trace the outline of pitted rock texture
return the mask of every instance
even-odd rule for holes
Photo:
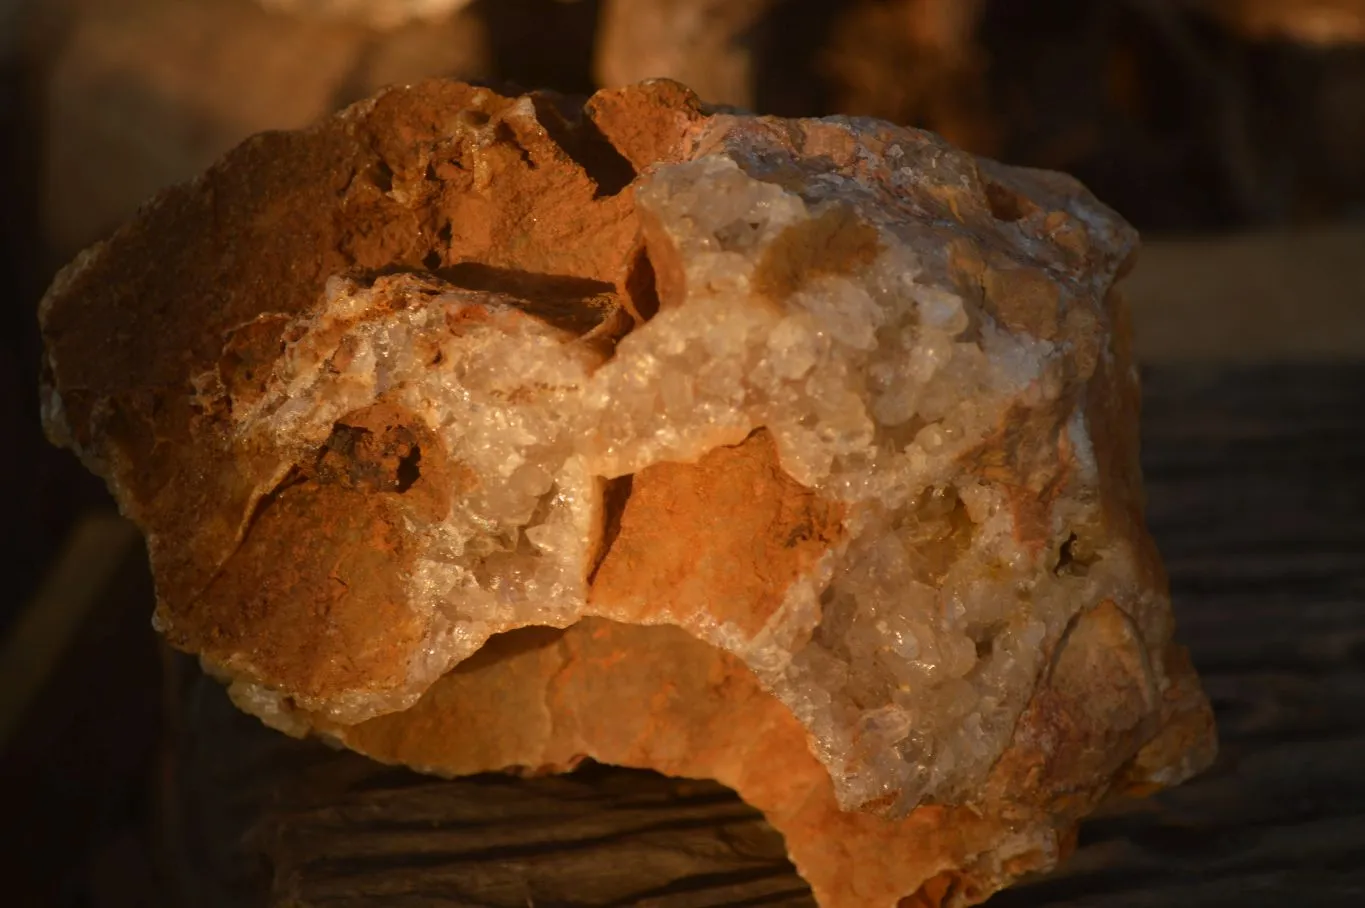
[[[1207,763],[1214,747],[1210,712],[1173,638],[1164,574],[1143,523],[1136,431],[1138,388],[1119,279],[1135,258],[1135,233],[1070,178],[976,160],[929,134],[866,119],[780,120],[716,112],[675,82],[598,93],[582,107],[546,93],[509,98],[459,83],[435,82],[379,95],[306,132],[257,136],[192,184],[166,192],[107,243],[88,251],[60,275],[44,302],[47,431],[108,480],[122,507],[145,530],[158,588],[157,627],[228,682],[237,704],[290,733],[319,732],[379,758],[447,774],[506,768],[566,769],[584,757],[722,780],[767,813],[824,905],[967,904],[1060,857],[1077,820],[1107,795],[1178,782]]]

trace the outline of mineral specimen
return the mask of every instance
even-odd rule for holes
[[[107,479],[123,510],[145,530],[158,588],[157,628],[227,681],[239,706],[288,732],[321,734],[377,758],[449,774],[508,768],[565,770],[584,758],[722,780],[766,813],[823,905],[965,905],[1063,856],[1078,819],[1107,796],[1179,782],[1207,763],[1214,747],[1210,713],[1173,633],[1163,571],[1143,524],[1136,430],[1138,387],[1119,279],[1135,257],[1134,232],[1069,178],[976,160],[930,134],[864,119],[782,120],[713,111],[675,82],[598,93],[582,109],[546,93],[509,98],[459,83],[434,82],[381,94],[306,132],[267,134],[245,143],[196,182],[170,191],[60,275],[43,304],[47,432]]]

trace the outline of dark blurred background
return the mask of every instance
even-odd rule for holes
[[[575,93],[650,76],[675,75],[713,100],[784,116],[864,114],[929,128],[974,151],[1014,163],[1068,170],[1155,240],[1153,259],[1169,268],[1152,286],[1180,285],[1180,262],[1221,260],[1231,281],[1241,262],[1279,254],[1299,236],[1322,235],[1329,260],[1358,264],[1365,252],[1365,79],[1365,0],[614,0],[478,0],[433,18],[406,21],[403,0],[346,3],[308,0],[0,0],[0,465],[6,581],[0,600],[0,632],[13,635],[28,611],[81,581],[53,575],[85,517],[111,511],[109,496],[70,454],[49,447],[39,429],[36,306],[57,268],[119,225],[161,186],[191,178],[242,138],[259,130],[298,127],[387,85],[435,75]],[[10,743],[0,734],[5,804],[67,811],[61,822],[32,826],[27,874],[40,879],[151,879],[150,858],[120,830],[143,811],[157,740],[160,664],[142,598],[125,610],[22,638],[28,682],[9,689]],[[84,697],[55,683],[80,667],[68,689],[108,688],[86,704],[120,729],[105,743],[90,745],[96,718],[70,711]],[[1279,239],[1253,241],[1243,261],[1223,246],[1203,257],[1195,243],[1247,235]],[[143,904],[151,894],[101,902],[87,883],[66,883],[70,904]],[[54,750],[74,741],[86,750],[61,756],[74,770],[50,773]],[[1359,338],[1361,321],[1350,301],[1340,333]],[[148,589],[140,574],[120,581],[135,600]],[[1271,319],[1293,324],[1293,293]],[[1205,272],[1196,279],[1215,287],[1222,272]],[[139,892],[138,885],[110,885],[108,892]],[[110,572],[143,570],[136,559]],[[84,571],[75,555],[63,570]]]

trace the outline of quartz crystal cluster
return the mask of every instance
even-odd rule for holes
[[[584,758],[720,779],[768,814],[823,905],[967,904],[1060,858],[1080,817],[1107,796],[1181,781],[1212,757],[1210,713],[1173,634],[1163,572],[1144,527],[1135,428],[1138,392],[1119,280],[1135,256],[1134,232],[1071,179],[973,158],[929,134],[866,119],[780,120],[711,110],[675,82],[598,93],[581,108],[548,94],[509,98],[458,83],[435,82],[379,95],[306,132],[261,135],[194,182],[170,191],[60,275],[44,302],[46,428],[108,480],[125,512],[145,530],[158,587],[157,628],[230,684],[235,702],[281,730],[322,735],[378,758],[448,774],[508,768],[566,770]]]

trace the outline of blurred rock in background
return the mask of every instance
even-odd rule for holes
[[[756,61],[754,51],[755,34],[764,16],[779,0],[610,0],[602,0],[594,69],[598,84],[606,86],[626,85],[664,74],[684,83],[710,102],[751,109],[755,106]]]
[[[258,0],[269,9],[308,16],[352,21],[378,28],[390,28],[416,21],[440,21],[467,5],[470,0]]]
[[[108,234],[144,200],[169,183],[193,178],[244,137],[263,130],[297,128],[384,86],[441,74],[472,80],[488,74],[487,42],[478,17],[459,13],[438,22],[413,22],[382,32],[351,21],[275,14],[248,0],[63,0],[62,20],[49,23],[44,104],[46,167],[43,184],[44,235],[59,259]]]
[[[1365,3],[1360,0],[1186,0],[1192,5],[1199,7],[1230,29],[1254,40],[1285,40],[1326,46],[1365,42]]]
[[[1365,2],[1351,0],[1035,0],[635,0],[57,0],[39,5],[41,26],[30,28],[26,57],[37,67],[45,162],[43,185],[44,237],[55,262],[107,233],[159,187],[192,177],[243,137],[264,129],[297,127],[388,84],[437,75],[580,92],[663,75],[681,80],[714,102],[785,115],[857,114],[930,128],[973,151],[1024,164],[1072,171],[1141,228],[1191,230],[1321,219],[1349,213],[1365,199]]]
[[[820,63],[833,88],[832,105],[841,112],[907,123],[933,123],[935,130],[954,143],[989,155],[998,147],[1001,137],[998,125],[992,122],[986,85],[987,59],[977,39],[985,4],[983,0],[859,0],[839,19]]]

